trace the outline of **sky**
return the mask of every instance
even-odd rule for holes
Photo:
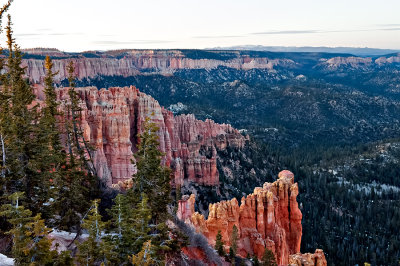
[[[128,49],[133,48],[147,49],[163,48],[202,48],[223,47],[239,45],[289,46],[365,47],[377,48],[400,49],[400,0],[394,0],[224,0],[84,0],[14,0],[10,12],[14,26],[14,33],[18,44],[23,48],[32,48],[36,47],[57,48],[64,51],[75,52],[93,50]],[[2,4],[7,1],[0,0]]]

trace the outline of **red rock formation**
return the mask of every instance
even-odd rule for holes
[[[229,201],[224,201],[209,205],[209,216],[205,220],[203,215],[196,212],[192,214],[189,222],[195,227],[197,231],[203,233],[211,245],[215,245],[215,241],[218,231],[220,231],[227,248],[230,246],[230,238],[234,224],[239,230],[238,254],[245,258],[247,254],[254,254],[261,258],[264,252],[265,248],[272,250],[279,265],[287,265],[289,261],[289,255],[299,253],[302,233],[302,226],[301,224],[302,214],[298,207],[296,198],[298,194],[298,185],[294,181],[294,174],[286,170],[279,173],[278,180],[272,183],[265,183],[262,188],[260,187],[254,189],[254,193],[242,198],[240,206],[235,198]],[[191,195],[190,200],[186,198],[180,202],[181,207],[178,211],[178,216],[183,217],[187,217],[194,208],[194,201]]]
[[[314,254],[308,253],[303,254],[299,253],[291,255],[290,254],[289,261],[289,265],[300,266],[327,266],[327,263],[323,250],[317,248]]]
[[[202,121],[198,120],[192,115],[183,115],[176,117],[169,111],[162,108],[156,100],[132,87],[103,89],[99,90],[95,87],[77,88],[81,99],[80,104],[82,111],[82,124],[85,140],[95,147],[94,158],[94,163],[99,175],[110,186],[130,179],[136,170],[131,161],[138,142],[137,134],[142,131],[142,123],[146,117],[150,117],[159,127],[160,150],[166,153],[164,163],[172,167],[174,174],[173,185],[182,185],[186,182],[194,182],[204,185],[214,186],[219,184],[219,177],[216,165],[217,149],[222,150],[228,146],[235,147],[242,147],[246,140],[237,130],[226,124],[218,124],[210,120]],[[69,101],[68,94],[68,88],[61,88],[56,91],[63,106]],[[40,96],[40,87],[35,90]]]
[[[195,211],[194,204],[195,206],[195,195],[192,194],[190,197],[188,195],[184,195],[182,198],[182,200],[179,200],[178,204],[178,208],[177,215],[178,219],[185,221],[191,218]]]

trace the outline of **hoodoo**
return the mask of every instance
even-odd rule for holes
[[[211,245],[215,245],[215,241],[218,231],[221,231],[222,237],[227,249],[231,244],[231,239],[232,229],[235,224],[238,229],[239,234],[238,249],[238,254],[245,258],[247,254],[254,255],[260,258],[262,257],[266,248],[272,250],[279,265],[286,265],[291,261],[298,263],[305,261],[308,257],[317,258],[321,261],[326,261],[322,251],[317,250],[319,255],[314,255],[300,254],[300,248],[302,233],[302,227],[301,223],[302,217],[296,198],[298,194],[298,184],[294,182],[294,175],[289,171],[285,170],[280,172],[276,181],[272,183],[266,183],[261,187],[254,188],[254,193],[242,198],[240,206],[235,198],[229,201],[224,201],[209,205],[209,214],[206,220],[203,215],[196,212],[193,213],[195,200],[193,195],[189,197],[185,196],[179,203],[178,216],[183,219],[188,223],[194,226],[197,231],[205,235]],[[298,254],[292,258],[291,254]]]

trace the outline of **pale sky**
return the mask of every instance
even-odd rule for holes
[[[400,0],[255,0],[111,0],[15,0],[10,10],[14,24],[15,37],[22,48],[43,47],[56,48],[66,51],[103,50],[129,48],[206,48],[222,46],[247,45],[286,46],[321,46],[336,47],[340,46],[400,49]],[[0,0],[4,4],[6,0]]]

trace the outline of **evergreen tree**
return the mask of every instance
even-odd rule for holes
[[[51,60],[47,55],[45,62],[46,75],[44,81],[45,85],[44,90],[45,98],[44,105],[41,109],[41,116],[39,125],[40,127],[40,131],[38,135],[39,140],[42,145],[39,146],[41,156],[40,167],[42,169],[42,173],[45,179],[50,181],[51,186],[50,187],[49,194],[52,198],[56,197],[58,186],[63,185],[58,181],[60,181],[63,169],[61,168],[66,162],[65,152],[61,143],[60,128],[57,118],[61,115],[58,110],[59,103],[57,101],[53,78],[57,73],[52,72],[53,64]],[[48,211],[54,213],[55,206],[53,204]],[[51,214],[45,213],[46,218],[51,216]],[[50,205],[51,201],[47,204]]]
[[[231,260],[232,265],[235,265],[235,255],[233,250],[231,246],[229,249],[229,257]]]
[[[51,250],[52,241],[47,237],[51,230],[45,226],[45,221],[42,219],[40,214],[38,214],[33,218],[33,222],[27,224],[27,228],[28,230],[27,235],[30,239],[29,250],[27,257],[30,258],[31,264],[29,265],[35,265],[39,266],[44,265],[48,265],[52,264],[54,260],[57,255],[57,251]]]
[[[63,147],[62,147],[60,139],[59,124],[58,126],[57,118],[60,114],[58,110],[59,103],[57,101],[57,97],[54,85],[54,76],[58,74],[52,71],[53,63],[49,56],[46,56],[45,61],[46,77],[45,75],[44,83],[45,105],[42,109],[42,115],[41,122],[45,125],[44,128],[47,132],[46,136],[50,146],[54,152],[60,153]]]
[[[136,209],[133,213],[133,218],[134,222],[133,224],[134,238],[135,240],[133,244],[135,252],[142,249],[143,243],[147,241],[152,237],[148,234],[151,232],[150,224],[149,224],[152,217],[151,211],[148,205],[148,198],[146,194],[142,192],[142,201],[138,204]]]
[[[255,254],[252,259],[253,263],[254,266],[259,266],[260,264],[260,263],[257,256]]]
[[[237,243],[239,238],[238,231],[238,227],[237,229],[236,225],[233,225],[231,236],[231,247],[233,256],[236,256],[237,252]]]
[[[1,152],[7,157],[3,159],[2,175],[4,176],[3,191],[7,196],[16,191],[24,191],[27,197],[26,202],[29,208],[35,213],[42,212],[46,207],[46,203],[50,197],[49,191],[50,183],[46,170],[43,166],[44,156],[41,148],[43,144],[38,136],[41,130],[38,124],[40,114],[36,105],[34,105],[35,96],[32,88],[24,77],[25,72],[25,68],[21,67],[22,61],[22,55],[19,47],[14,41],[12,28],[11,17],[8,15],[8,23],[6,28],[7,42],[9,55],[5,62],[7,71],[1,75],[2,91],[0,108],[6,113],[0,118],[0,127],[2,148],[6,151]]]
[[[154,257],[155,257],[153,247],[151,243],[151,240],[149,240],[143,244],[143,248],[142,249],[137,255],[132,255],[131,258],[130,256],[132,265],[137,266],[145,266],[156,265],[160,265]]]
[[[221,231],[219,230],[216,236],[216,238],[215,249],[220,256],[225,256],[224,243],[222,239]]]
[[[80,234],[80,226],[83,215],[90,206],[90,201],[98,195],[98,183],[97,178],[94,174],[92,167],[88,167],[88,161],[86,158],[92,151],[85,151],[81,143],[85,143],[82,132],[80,129],[80,114],[81,110],[79,106],[79,97],[76,92],[74,86],[74,76],[73,78],[74,68],[71,61],[68,67],[70,86],[68,93],[70,97],[69,104],[65,104],[64,116],[67,153],[64,155],[59,178],[56,182],[57,192],[57,196],[54,204],[55,210],[59,218],[55,223],[60,229],[75,230]]]
[[[0,169],[0,176],[3,180],[6,175],[6,171],[7,157],[6,148],[5,144],[6,132],[10,124],[9,104],[10,96],[9,92],[7,87],[0,86],[0,141],[1,149],[0,151],[2,155],[0,158],[1,162]],[[3,16],[10,6],[12,1],[8,1],[8,3],[3,6],[0,10],[0,34],[2,31],[2,20]],[[5,63],[5,58],[0,57],[0,73],[3,72]],[[4,74],[0,74],[0,79],[1,85],[3,84],[5,76]],[[3,55],[3,50],[0,46],[0,55]]]
[[[264,266],[277,266],[277,264],[275,258],[275,257],[272,251],[266,248],[263,255],[261,265]]]
[[[103,222],[98,208],[99,200],[94,200],[91,206],[86,219],[84,219],[82,227],[88,232],[88,238],[82,243],[77,243],[78,253],[76,257],[77,261],[80,265],[97,265],[102,264],[107,265],[111,265],[111,263],[114,259],[115,255],[112,251],[113,247],[108,244],[108,242],[103,240],[103,235],[105,228],[105,222]]]
[[[80,124],[81,114],[82,110],[79,103],[80,99],[75,87],[75,69],[72,61],[70,61],[67,67],[68,75],[69,73],[68,79],[70,86],[68,92],[70,103],[67,107],[67,114],[66,119],[69,123],[67,125],[68,141],[68,145],[70,152],[74,152],[77,157],[78,155],[82,169],[86,169],[92,176],[97,176],[96,170],[94,166],[92,158],[93,148],[88,144],[83,135],[83,131]]]
[[[152,220],[156,223],[164,221],[167,219],[167,205],[171,202],[170,193],[171,192],[170,181],[171,170],[167,167],[161,165],[164,154],[159,149],[159,142],[157,133],[159,129],[156,124],[150,121],[150,118],[147,117],[143,123],[143,129],[142,133],[138,135],[139,144],[138,145],[138,150],[135,154],[137,173],[133,175],[134,186],[131,191],[136,195],[142,195],[144,192],[148,197],[152,199],[149,205],[153,215]],[[138,203],[139,198],[135,199]],[[133,193],[129,193],[130,196]]]
[[[148,228],[149,218],[146,220],[141,219],[138,213],[142,212],[142,208],[131,209],[128,204],[127,197],[119,193],[114,200],[114,205],[109,211],[111,218],[111,223],[113,227],[113,234],[107,238],[118,255],[118,259],[119,263],[127,262],[129,255],[138,253],[142,247],[142,245],[138,245],[138,242],[143,243],[144,241],[139,240],[148,239],[147,233],[139,235],[138,231],[135,230],[137,226],[136,225],[140,223],[146,228]],[[151,217],[147,205],[147,197],[143,197],[143,203],[139,206],[144,206],[147,211],[147,217]]]
[[[150,221],[152,217],[151,211],[148,205],[148,199],[146,194],[142,193],[142,199],[138,205],[137,204],[134,210],[129,207],[128,201],[126,196],[119,194],[114,200],[114,204],[109,212],[111,216],[111,220],[114,230],[109,238],[110,246],[113,246],[116,254],[118,254],[118,259],[119,263],[125,263],[130,255],[135,254],[139,254],[143,247],[145,242],[149,241],[152,237],[150,234],[151,230]],[[155,253],[158,249],[153,245],[152,249]]]
[[[161,261],[165,252],[170,250],[169,245],[171,241],[169,237],[169,231],[166,224],[168,217],[168,205],[171,201],[170,192],[171,194],[170,180],[171,170],[161,164],[163,155],[164,155],[159,149],[159,143],[157,134],[158,128],[149,118],[146,118],[143,124],[143,131],[138,137],[139,141],[138,150],[135,155],[137,172],[133,177],[133,187],[128,191],[127,195],[129,203],[132,209],[140,208],[145,196],[152,200],[147,203],[151,214],[151,218],[147,226],[150,227],[149,233],[151,237],[152,244],[160,261]],[[141,234],[148,230],[144,224],[135,229]],[[142,217],[147,210],[142,210],[142,213],[136,213]]]
[[[57,253],[56,251],[51,251],[51,240],[47,236],[50,231],[45,225],[39,214],[33,217],[32,216],[32,212],[21,205],[21,200],[24,193],[18,192],[12,194],[9,198],[11,200],[11,204],[4,204],[1,209],[0,215],[6,217],[13,228],[8,232],[13,238],[12,254],[17,265],[45,265],[52,262]]]

